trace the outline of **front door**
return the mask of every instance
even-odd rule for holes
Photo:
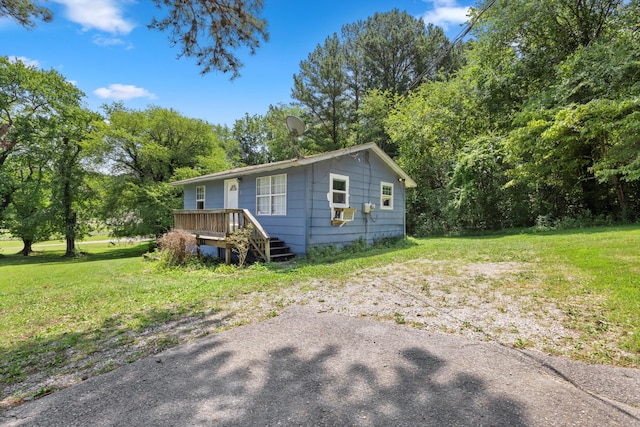
[[[238,205],[239,183],[238,179],[229,179],[224,181],[225,193],[224,205],[225,209],[238,209],[239,203]]]
[[[239,205],[238,197],[239,193],[239,179],[229,179],[224,181],[224,187],[225,191],[224,204],[225,209],[238,209]],[[235,213],[228,216],[229,220],[228,227],[229,225],[229,231],[232,232],[238,227],[239,223],[239,214]]]

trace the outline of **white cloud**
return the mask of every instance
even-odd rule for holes
[[[143,88],[139,88],[133,85],[112,84],[105,88],[97,88],[93,93],[101,98],[106,99],[129,100],[129,99],[145,97],[151,99],[156,99],[156,95]]]
[[[65,15],[68,19],[81,25],[84,30],[96,29],[102,31],[115,34],[128,34],[136,26],[133,22],[128,20],[123,17],[123,13],[122,0],[53,0],[54,2],[59,3],[65,6]]]
[[[31,59],[23,56],[9,56],[8,58],[12,63],[21,62],[23,64],[28,67],[33,67],[40,68],[40,64],[38,60]]]
[[[456,0],[425,0],[425,2],[433,5],[433,10],[424,13],[421,17],[425,23],[431,23],[442,27],[446,30],[452,25],[458,25],[466,22],[468,18],[469,6],[458,6]]]
[[[117,37],[106,37],[98,35],[95,35],[92,40],[93,43],[99,46],[109,46],[124,45],[125,43],[126,42],[122,39]]]

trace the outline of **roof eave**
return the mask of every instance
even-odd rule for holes
[[[231,179],[244,176],[250,173],[266,172],[315,163],[362,151],[371,150],[375,152],[382,161],[390,167],[400,178],[403,181],[406,188],[412,188],[417,187],[416,182],[403,171],[398,164],[389,157],[374,141],[366,144],[355,146],[315,155],[265,164],[232,169],[230,170],[187,179],[170,183],[173,186],[179,186],[203,182],[212,180],[227,179]]]

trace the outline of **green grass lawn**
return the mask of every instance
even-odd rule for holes
[[[107,347],[116,349],[134,345],[144,330],[188,317],[226,311],[242,295],[259,292],[278,298],[281,291],[294,285],[320,278],[328,280],[354,275],[363,270],[416,259],[444,260],[461,265],[477,262],[510,262],[529,263],[535,267],[507,282],[494,285],[508,287],[509,292],[535,293],[558,304],[573,319],[570,327],[579,332],[585,342],[599,340],[603,333],[615,333],[618,347],[636,356],[621,360],[593,351],[589,354],[576,353],[571,356],[594,362],[640,366],[640,227],[617,227],[543,233],[473,237],[410,239],[408,243],[356,253],[336,254],[319,262],[301,260],[285,265],[256,265],[241,270],[227,266],[162,271],[141,256],[149,243],[105,243],[79,244],[85,255],[74,259],[62,258],[64,246],[35,245],[36,253],[28,257],[13,255],[21,246],[14,241],[0,241],[0,400],[6,399],[5,390],[19,384],[34,373],[52,375],[56,372],[82,368],[91,363],[99,363],[89,357]],[[142,348],[131,356],[131,360],[177,343],[176,339],[167,336],[166,341],[156,341],[153,348]],[[44,395],[46,389],[35,392]]]

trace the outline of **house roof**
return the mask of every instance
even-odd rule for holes
[[[362,151],[371,150],[400,177],[404,180],[405,187],[412,188],[417,186],[416,182],[410,177],[374,142],[319,154],[275,162],[238,168],[174,182],[171,185],[177,186],[221,179],[229,179],[256,173],[274,171],[293,167],[302,166],[347,155],[351,155]]]

